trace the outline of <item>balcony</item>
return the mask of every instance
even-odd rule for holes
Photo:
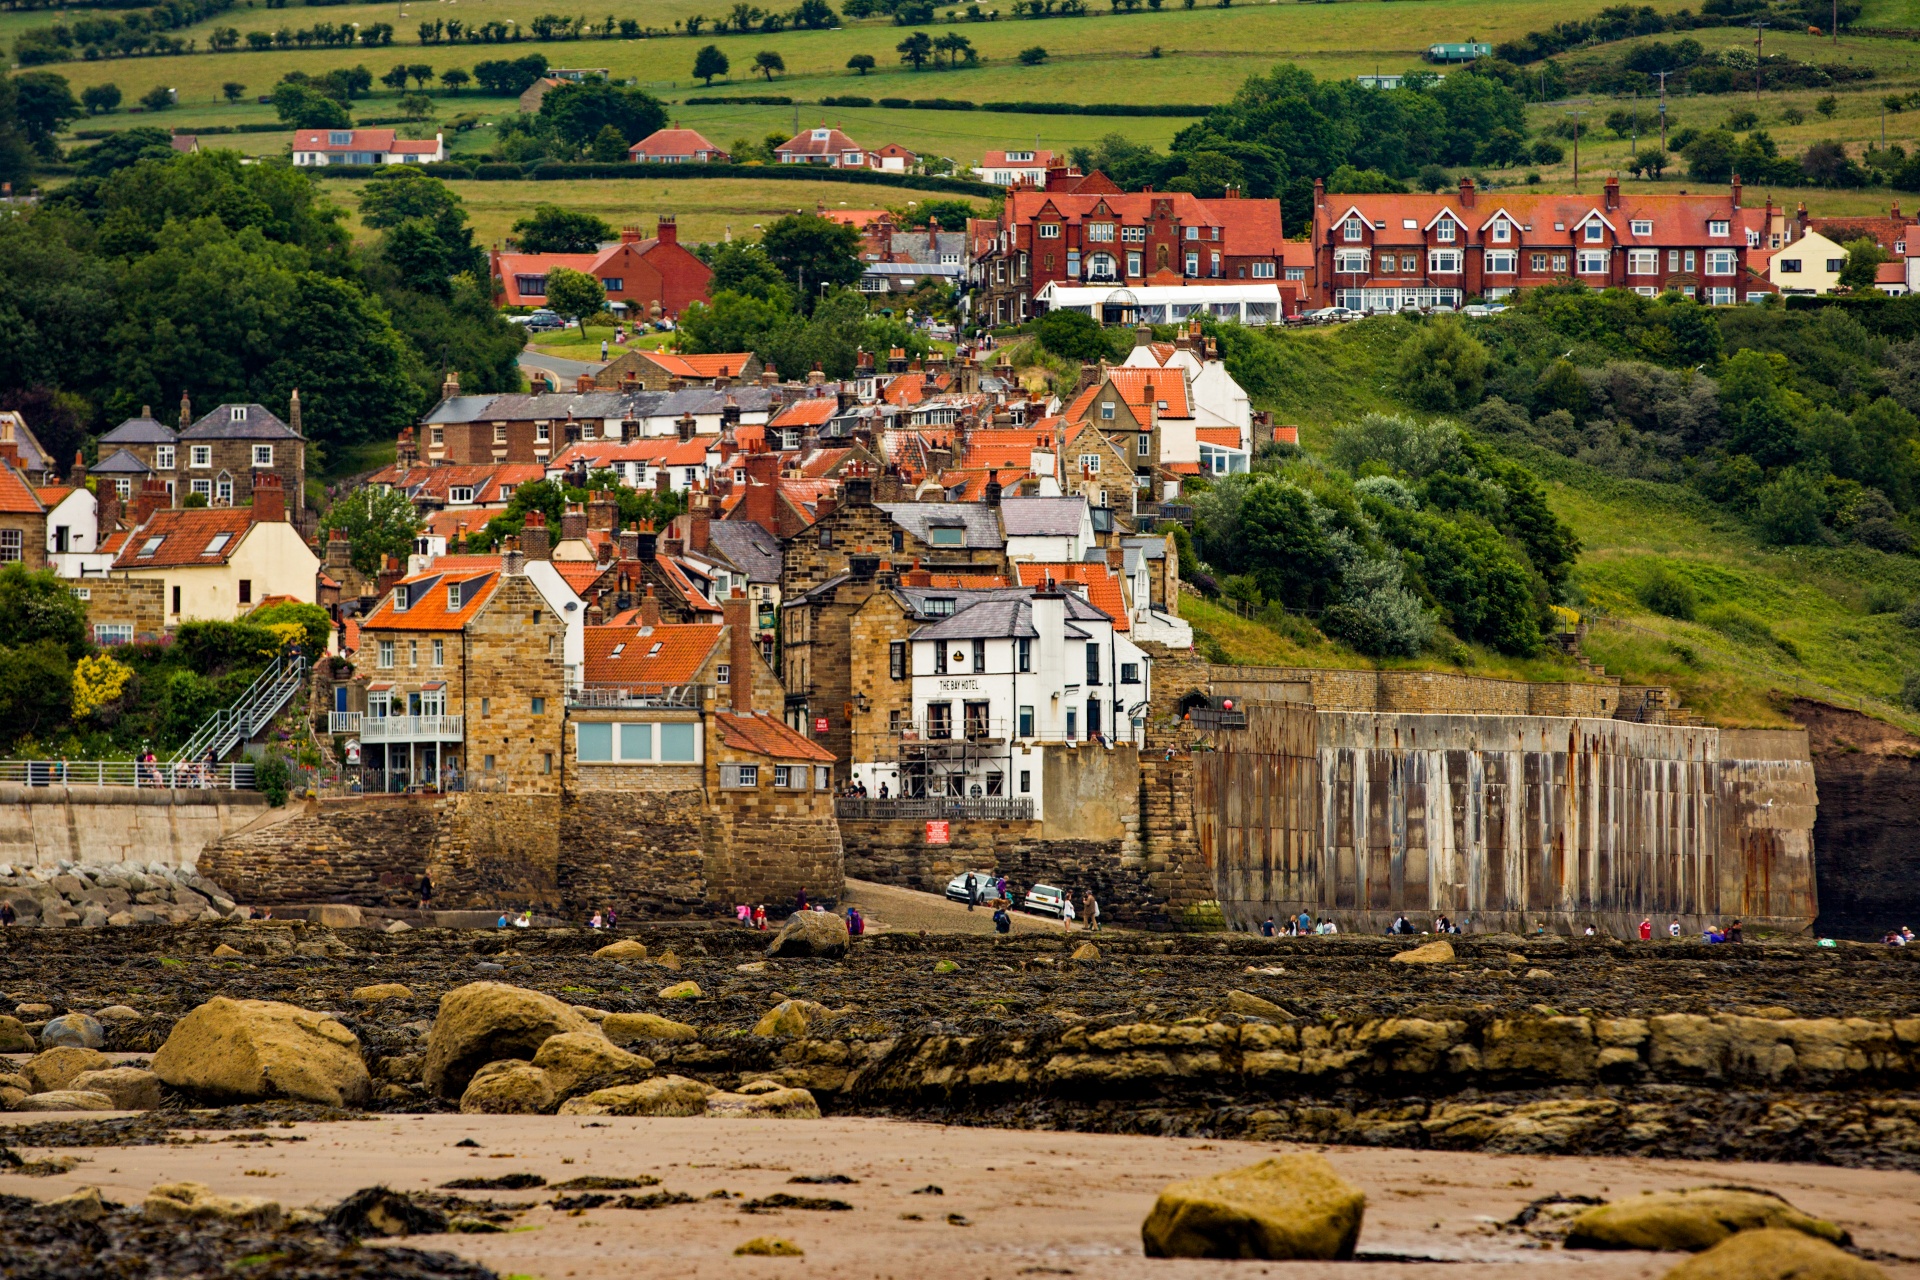
[[[328,732],[335,735],[346,734],[359,734],[364,713],[352,711],[330,711],[328,715]]]
[[[989,797],[971,798],[945,797],[842,797],[835,800],[836,817],[840,819],[882,821],[968,820],[977,821],[1032,821],[1034,816],[1032,798]]]
[[[394,715],[385,717],[361,717],[359,734],[363,742],[435,741],[463,740],[464,735],[464,715]]]
[[[668,709],[698,711],[705,707],[707,686],[700,684],[639,684],[583,683],[568,691],[567,698],[569,707],[608,709]]]

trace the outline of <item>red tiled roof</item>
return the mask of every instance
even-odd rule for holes
[[[1003,574],[931,573],[928,586],[939,589],[996,589],[1008,587],[1009,583]]]
[[[1197,427],[1194,431],[1199,442],[1238,450],[1242,448],[1241,430],[1237,427]]]
[[[0,464],[0,513],[13,514],[44,514],[45,507],[23,474],[10,464]]]
[[[1706,242],[1708,221],[1725,220],[1734,224],[1723,242],[1728,248],[1744,248],[1743,225],[1762,211],[1733,209],[1730,190],[1708,194],[1664,194],[1622,189],[1616,209],[1606,209],[1604,194],[1497,192],[1477,192],[1472,208],[1463,204],[1457,191],[1438,194],[1327,194],[1324,211],[1330,225],[1336,226],[1353,210],[1376,224],[1370,233],[1374,244],[1425,247],[1428,226],[1445,211],[1464,228],[1461,245],[1488,243],[1492,225],[1503,216],[1515,228],[1508,243],[1518,247],[1553,246],[1563,249],[1574,243],[1577,228],[1596,215],[1613,228],[1612,241],[1627,247]],[[1634,234],[1632,223],[1651,224],[1645,234]]]
[[[629,148],[629,155],[653,157],[670,156],[690,156],[705,153],[726,154],[696,130],[681,128],[662,128],[635,143]]]
[[[75,491],[74,486],[61,485],[36,486],[34,492],[39,501],[50,511]]]
[[[583,596],[609,567],[604,567],[593,561],[568,561],[556,560],[550,562],[558,575],[575,594]]]
[[[645,685],[679,685],[691,682],[723,638],[723,628],[702,624],[664,624],[648,627],[629,625],[607,625],[584,627],[584,677],[588,682]]]
[[[1032,453],[1036,451],[1056,451],[1062,446],[1057,432],[1051,428],[1003,428],[977,430],[967,437],[965,450],[960,462],[963,468],[1016,468],[1024,474],[1030,465]]]
[[[1905,285],[1905,263],[1903,259],[1876,264],[1876,285],[1887,284]]]
[[[1112,184],[1101,175],[1089,174],[1077,192],[1020,188],[1009,189],[1002,224],[1012,228],[1044,219],[1073,224],[1096,220],[1138,225],[1148,222],[1155,201],[1172,201],[1174,216],[1183,226],[1221,227],[1221,240],[1207,245],[1219,244],[1224,255],[1276,257],[1285,243],[1279,201],[1271,199],[1205,199],[1184,193],[1161,192],[1119,193],[1095,189]]]
[[[1013,565],[1021,586],[1038,587],[1050,576],[1058,583],[1083,583],[1087,585],[1086,601],[1112,618],[1116,631],[1130,631],[1130,622],[1120,579],[1106,564],[1087,562],[1019,562]]]
[[[735,353],[682,354],[656,351],[640,351],[639,354],[670,374],[684,378],[705,380],[717,377],[737,377],[753,355],[749,352]]]
[[[334,130],[298,130],[291,148],[296,151],[363,151],[388,152],[395,149],[395,131],[391,129],[360,129],[350,130],[352,141],[347,144],[332,144],[328,137]]]
[[[1197,462],[1176,462],[1164,465],[1166,470],[1173,473],[1183,475],[1200,475],[1200,469]]]
[[[720,711],[715,718],[726,746],[781,760],[806,760],[830,764],[836,757],[817,743],[804,737],[777,718],[758,712],[747,715]]]
[[[885,209],[860,210],[836,210],[829,209],[820,211],[820,216],[828,220],[861,229],[889,214]]]
[[[839,410],[838,396],[810,396],[785,405],[769,422],[769,426],[780,428],[825,425]]]
[[[125,570],[226,564],[251,528],[251,512],[245,508],[229,509],[166,509],[156,512],[147,523],[133,533],[112,567]],[[140,554],[151,546],[150,554]]]
[[[473,619],[497,588],[501,577],[496,557],[444,557],[444,561],[470,560],[493,561],[489,567],[458,568],[438,563],[423,572],[401,580],[363,621],[364,630],[459,631]],[[414,588],[409,608],[396,610],[395,594],[403,588]],[[449,587],[462,585],[460,607],[449,608]]]
[[[776,153],[787,153],[802,156],[831,156],[837,158],[843,151],[866,150],[837,128],[821,128],[803,130],[788,141],[775,149]],[[816,132],[825,135],[816,138]]]
[[[1032,160],[1009,161],[1005,150],[991,150],[984,153],[979,168],[1045,168],[1065,164],[1064,158],[1050,150],[1031,151]]]

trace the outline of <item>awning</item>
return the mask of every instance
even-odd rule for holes
[[[432,681],[424,683],[421,687],[421,692],[429,692],[444,691],[447,687],[447,682],[443,680],[438,681]]]
[[[370,683],[366,688],[369,693],[389,692],[395,687],[393,683],[388,681]]]

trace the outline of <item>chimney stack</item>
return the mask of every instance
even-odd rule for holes
[[[132,512],[133,523],[136,528],[145,525],[157,511],[167,508],[172,504],[164,482],[149,476],[143,484],[134,501]]]
[[[190,397],[183,389],[180,403],[179,418],[179,430],[184,431],[190,426],[192,422]]]
[[[1003,488],[998,479],[998,470],[990,470],[989,478],[984,488],[984,500],[986,505],[996,507],[1000,505],[1003,492]]]
[[[345,531],[339,528],[334,528],[329,533],[324,562],[329,574],[337,578],[351,568],[351,543]]]
[[[288,425],[296,435],[303,435],[302,424],[302,411],[299,393],[296,387],[290,392]]]
[[[622,560],[632,561],[638,558],[639,536],[636,525],[635,529],[631,529],[620,532],[618,536],[619,556]]]
[[[657,546],[657,533],[652,520],[645,520],[640,523],[637,529],[637,538],[635,558],[644,561],[651,561],[656,558]]]
[[[697,485],[689,495],[689,508],[687,514],[687,547],[696,552],[705,553],[710,545],[711,503],[709,495]]]
[[[376,576],[376,589],[378,596],[383,597],[393,590],[395,586],[404,575],[396,558],[390,555],[382,556],[381,568]]]
[[[448,369],[441,390],[443,399],[449,399],[460,395],[460,385],[457,370]]]
[[[526,558],[520,547],[519,539],[511,534],[503,539],[504,551],[502,565],[503,577],[524,576],[526,569]]]
[[[98,483],[96,495],[97,529],[96,548],[101,546],[118,531],[121,514],[121,503],[117,486],[112,480]]]
[[[1610,175],[1603,184],[1604,204],[1606,211],[1611,212],[1616,211],[1620,204],[1620,187],[1617,175]],[[1737,181],[1736,177],[1735,199],[1733,204],[1738,208]]]
[[[610,532],[617,532],[619,510],[618,501],[609,490],[598,490],[589,496],[589,528]]]
[[[1475,183],[1471,177],[1462,177],[1459,186],[1459,196],[1462,206],[1466,208],[1471,208],[1475,207],[1476,191]],[[1321,182],[1316,179],[1316,202],[1318,202],[1321,192]]]
[[[1731,177],[1731,186],[1732,208],[1737,211],[1742,207],[1742,183],[1739,173],[1734,173]],[[1614,182],[1617,191],[1617,178]]]
[[[650,628],[662,625],[662,615],[653,585],[649,582],[646,586],[639,608],[639,622],[644,627]]]
[[[544,512],[537,510],[531,510],[526,513],[521,539],[526,559],[547,561],[551,559],[551,539]]]
[[[276,472],[256,472],[253,479],[251,523],[283,523],[287,520],[285,493],[281,479]]]
[[[73,487],[78,488],[85,487],[87,472],[83,452],[76,450],[73,463],[68,473],[67,483]]]
[[[588,529],[588,522],[585,509],[581,504],[568,503],[563,512],[561,535],[562,541],[585,540]]]
[[[747,598],[737,585],[723,605],[723,616],[730,633],[730,663],[729,694],[730,708],[735,714],[750,715],[753,711],[753,695],[755,646],[749,623],[750,615]]]
[[[677,225],[676,216],[671,214],[664,214],[659,217],[657,225],[657,240],[662,244],[677,244]]]
[[[902,576],[902,584],[908,587],[927,588],[932,587],[932,576],[930,572],[922,567],[920,560],[916,557],[910,570]]]

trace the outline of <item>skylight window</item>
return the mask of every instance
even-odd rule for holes
[[[209,542],[203,554],[212,555],[220,553],[231,539],[231,533],[223,531],[215,534]]]
[[[625,642],[621,642],[614,647],[609,655],[610,660],[616,660],[620,658],[625,648]]]
[[[165,534],[147,539],[138,553],[138,558],[149,558],[155,555],[165,540]]]
[[[658,655],[663,646],[663,642],[657,640],[651,646],[646,656],[650,658]]]

